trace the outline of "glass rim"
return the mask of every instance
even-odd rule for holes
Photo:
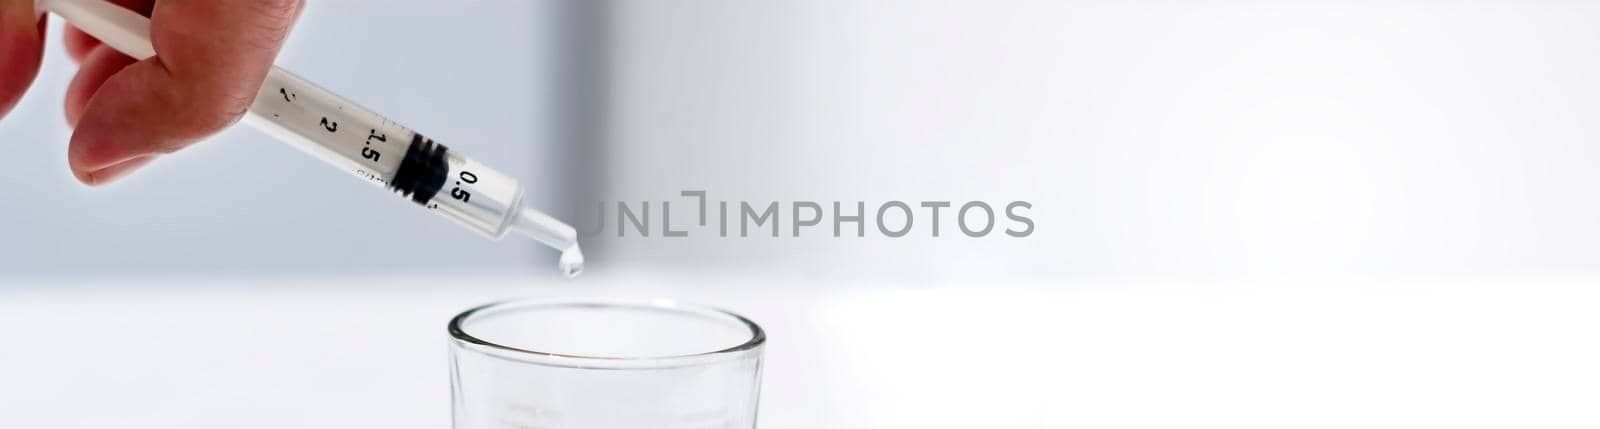
[[[684,303],[668,299],[563,298],[556,299],[521,298],[497,301],[470,308],[454,316],[448,324],[447,330],[453,342],[461,347],[497,358],[540,365],[587,369],[638,369],[667,368],[702,365],[732,359],[761,349],[766,340],[766,334],[758,324],[739,314],[718,308]],[[472,335],[462,326],[475,316],[496,310],[515,310],[523,307],[535,308],[580,307],[663,311],[717,319],[739,324],[748,329],[749,335],[742,343],[726,348],[682,355],[629,357],[591,356],[541,351],[495,343]]]

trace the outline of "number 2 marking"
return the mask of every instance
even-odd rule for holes
[[[330,121],[327,117],[322,117],[321,124],[328,132],[333,133],[337,132],[338,127],[338,123]]]

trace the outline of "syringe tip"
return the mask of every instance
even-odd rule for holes
[[[569,278],[577,276],[583,269],[585,259],[578,245],[575,229],[558,220],[539,211],[526,207],[520,214],[514,225],[514,229],[521,233],[562,252],[559,262],[559,268],[564,275]]]
[[[559,261],[559,267],[565,277],[569,278],[574,278],[582,272],[584,267],[585,259],[581,250],[577,243],[562,251]]]

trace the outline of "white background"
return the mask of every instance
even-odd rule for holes
[[[68,175],[59,100],[72,65],[55,45],[39,85],[0,127],[9,162],[0,274],[0,427],[445,427],[448,412],[443,323],[454,311],[492,299],[522,295],[666,296],[730,307],[766,324],[772,337],[762,414],[763,427],[1595,427],[1600,293],[1593,288],[1600,235],[1593,117],[1600,113],[1600,4],[1558,1],[871,1],[742,2],[727,0],[572,2],[313,1],[279,63],[529,182],[532,202],[561,212],[566,202],[677,201],[680,190],[705,188],[716,201],[1031,201],[1038,230],[1031,238],[715,238],[701,230],[685,239],[589,237],[592,272],[572,284],[553,279],[554,255],[525,241],[488,242],[246,129],[233,130],[107,189],[84,189]]]
[[[1032,201],[1039,231],[1028,240],[932,238],[837,240],[824,228],[801,240],[620,240],[618,256],[673,267],[725,261],[716,268],[881,275],[888,278],[1014,275],[1018,277],[1149,276],[1226,279],[1281,275],[1356,276],[1593,274],[1600,236],[1591,184],[1600,181],[1593,142],[1600,106],[1598,5],[1588,1],[1031,1],[821,1],[772,3],[712,1],[617,3],[611,143],[626,149],[609,152],[611,198],[633,201],[675,198],[679,189],[704,189],[731,201],[918,201]]]

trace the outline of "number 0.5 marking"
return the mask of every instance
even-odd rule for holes
[[[473,184],[478,181],[478,177],[473,173],[466,171],[462,171],[459,175],[459,180],[454,183],[458,186],[453,188],[451,192],[452,197],[466,203],[470,202],[471,193],[460,186],[465,182],[467,184]]]

